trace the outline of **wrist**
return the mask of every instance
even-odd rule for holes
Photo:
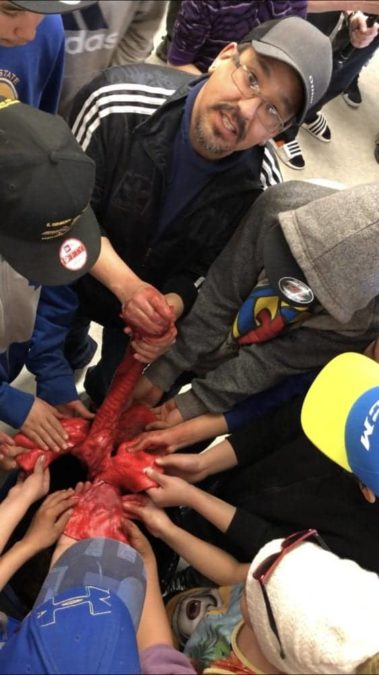
[[[31,558],[35,555],[42,550],[42,547],[38,545],[34,537],[29,536],[26,532],[24,537],[19,541],[15,544],[13,548],[17,551],[18,555],[25,560],[27,560]]]
[[[183,487],[181,505],[186,507],[193,508],[196,501],[196,496],[198,492],[198,488],[191,483],[186,482],[188,481],[183,481],[184,484]]]

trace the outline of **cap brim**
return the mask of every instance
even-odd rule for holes
[[[88,272],[94,265],[100,253],[101,238],[99,226],[91,207],[87,208],[65,236],[45,241],[38,242],[22,241],[15,238],[0,234],[0,253],[13,268],[32,283],[39,285],[53,286],[70,284]],[[81,245],[81,254],[70,262],[64,255],[64,245],[74,241]]]
[[[364,392],[371,388],[379,386],[379,364],[363,355],[355,353],[346,353],[338,356],[326,365],[316,378],[309,389],[304,401],[301,414],[301,421],[304,432],[315,446],[331,459],[345,469],[351,472],[352,470],[348,462],[345,441],[345,428],[347,417],[354,403]]]
[[[277,47],[273,46],[262,41],[252,39],[252,46],[257,53],[268,57],[273,58],[285,63],[293,68],[298,74],[301,80],[303,87],[304,100],[301,112],[293,118],[292,123],[299,125],[303,122],[307,112],[309,103],[306,84],[303,75],[294,61],[282,50]]]
[[[127,544],[110,538],[98,537],[79,541],[66,550],[50,570],[42,586],[34,606],[36,608],[47,600],[72,588],[85,585],[106,585],[127,607],[133,622],[135,630],[137,630],[143,606],[146,587],[146,577],[143,559],[137,551]]]
[[[60,14],[67,13],[82,9],[93,4],[95,4],[96,0],[77,0],[72,1],[68,0],[30,0],[11,0],[12,4],[17,6],[24,10],[41,14]]]

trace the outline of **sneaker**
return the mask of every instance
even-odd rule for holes
[[[358,108],[362,102],[362,98],[358,84],[357,80],[355,79],[343,93],[342,96],[344,100],[350,107],[354,108]]]
[[[302,124],[302,128],[309,132],[314,137],[323,142],[331,142],[331,131],[327,123],[327,121],[323,113],[319,111],[315,120],[309,124],[305,123]]]
[[[284,141],[273,141],[272,146],[280,160],[286,165],[293,169],[298,170],[304,169],[305,165],[305,161],[302,152],[301,148],[297,140],[294,140],[286,144]]]

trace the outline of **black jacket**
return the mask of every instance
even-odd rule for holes
[[[302,432],[300,421],[300,414],[303,397],[299,397],[278,409],[263,416],[250,425],[239,430],[229,437],[238,461],[238,466],[234,469],[219,475],[212,490],[217,496],[238,507],[226,534],[222,534],[190,510],[185,516],[183,523],[189,530],[199,534],[203,538],[224,548],[243,561],[250,561],[264,544],[272,540],[309,527],[315,527],[335,554],[354,560],[366,569],[379,573],[379,501],[370,505],[362,495],[355,478],[330,460],[314,447]]]
[[[191,75],[173,69],[143,64],[110,68],[81,90],[74,103],[71,119],[73,131],[82,147],[97,162],[96,184],[92,204],[103,230],[120,256],[141,277],[165,292],[174,291],[182,297],[187,311],[196,298],[199,281],[206,273],[210,265],[228,241],[244,214],[263,188],[281,181],[275,160],[268,149],[257,146],[246,154],[246,162],[224,172],[215,174],[202,191],[159,238],[155,241],[156,229],[162,198],[166,189],[174,140],[180,124],[187,94],[192,82],[198,82]],[[109,323],[109,312],[119,314],[119,305],[104,288],[88,276],[80,284],[87,306],[96,305],[93,318],[103,324]]]

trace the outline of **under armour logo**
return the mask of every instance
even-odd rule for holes
[[[56,617],[57,613],[70,610],[79,606],[88,605],[89,615],[110,614],[111,612],[110,594],[108,590],[90,586],[85,586],[86,592],[82,595],[76,595],[56,602],[54,597],[44,604],[44,608],[37,615],[38,626],[43,627],[56,623]]]

